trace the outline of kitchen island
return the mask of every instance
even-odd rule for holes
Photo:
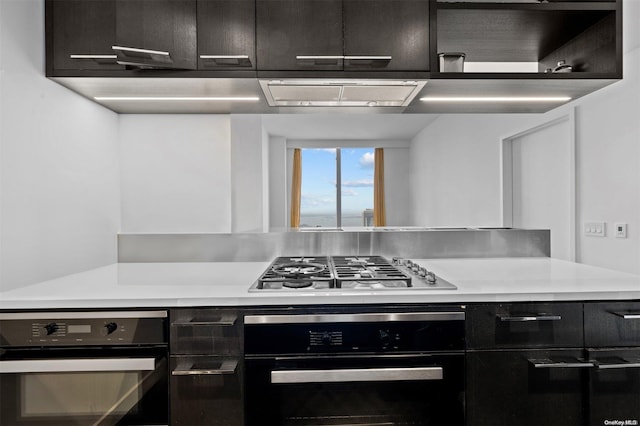
[[[453,290],[424,287],[371,289],[355,288],[248,290],[271,264],[267,262],[118,263],[1,293],[3,362],[9,369],[14,362],[32,361],[33,354],[50,357],[47,363],[59,362],[60,349],[45,350],[50,346],[78,345],[79,357],[103,344],[122,343],[122,350],[138,350],[137,358],[152,359],[158,385],[150,395],[167,408],[157,422],[136,423],[184,425],[256,425],[269,424],[285,424],[292,418],[350,417],[407,420],[404,424],[491,425],[575,425],[600,424],[613,418],[637,419],[640,415],[634,402],[640,394],[640,310],[640,276],[544,257],[414,259],[410,265],[427,269],[457,287]],[[163,325],[164,337],[144,346],[127,346],[127,335],[146,336],[136,322],[153,320]],[[10,371],[1,381],[8,395],[21,395],[34,388],[24,387],[26,373]],[[0,404],[14,425],[23,411],[17,401]],[[614,375],[629,384],[622,395],[612,391],[608,383]],[[319,401],[311,396],[322,392],[321,401],[333,401],[337,390],[345,404],[322,403],[298,404],[298,400]],[[26,350],[6,339],[13,331],[38,351]],[[102,362],[114,356],[114,348],[92,352]],[[384,412],[380,412],[372,400],[385,400]]]
[[[154,307],[292,305],[323,304],[420,303],[463,303],[486,302],[619,300],[640,300],[640,276],[576,263],[543,257],[527,258],[416,259],[415,263],[425,267],[456,286],[456,290],[430,290],[408,289],[371,291],[335,289],[315,292],[280,291],[276,292],[248,292],[248,288],[268,266],[269,262],[203,262],[181,263],[118,263],[0,293],[0,310]]]

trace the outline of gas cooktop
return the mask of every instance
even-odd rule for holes
[[[277,257],[267,269],[249,289],[250,292],[267,291],[299,291],[402,290],[448,290],[457,289],[454,285],[408,259],[393,257],[391,261],[381,256],[292,256],[292,257]]]

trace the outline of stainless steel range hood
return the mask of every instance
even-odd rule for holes
[[[258,81],[270,106],[297,107],[403,107],[407,106],[426,84],[426,80],[364,80],[310,79],[266,79]]]

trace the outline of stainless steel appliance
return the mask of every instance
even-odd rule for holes
[[[263,310],[265,311],[244,316],[245,354],[245,421],[249,425],[464,425],[464,309],[460,306],[404,306],[318,307]]]
[[[44,312],[0,313],[0,420],[0,424],[14,426],[63,425],[168,425],[168,380],[167,311],[107,311],[74,312]]]
[[[249,291],[343,291],[416,289],[423,290],[450,290],[457,289],[454,285],[410,260],[394,256],[391,261],[381,256],[357,256],[315,256],[277,257],[268,268],[250,288]]]

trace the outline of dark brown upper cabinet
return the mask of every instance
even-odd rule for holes
[[[429,71],[429,0],[257,0],[257,53],[259,70],[306,71]]]
[[[344,52],[345,58],[344,67],[345,71],[352,70],[425,71],[429,71],[429,0],[344,0],[343,6],[344,14]]]
[[[179,69],[197,69],[197,61],[196,0],[116,0],[116,43],[113,48],[118,57],[119,63],[144,68]]]
[[[256,0],[257,66],[259,70],[343,70],[343,33],[342,0]]]
[[[622,13],[620,0],[593,1],[555,0],[544,2],[525,1],[506,3],[491,1],[468,1],[446,2],[437,0],[432,3],[432,10],[435,9],[437,28],[433,28],[431,35],[437,41],[432,47],[432,78],[502,78],[507,74],[522,78],[557,78],[561,79],[620,78],[622,74],[622,40],[621,27]],[[533,64],[531,72],[515,73],[500,70],[479,72],[449,73],[438,74],[438,52],[460,52],[466,54],[465,63],[488,63],[527,62]],[[568,67],[561,67],[562,63],[571,66],[571,72],[566,72]]]
[[[53,69],[62,70],[118,70],[125,68],[116,63],[116,55],[112,49],[116,39],[115,24],[116,9],[114,0],[51,0],[46,3],[47,11],[48,36],[47,40],[48,46],[47,71],[50,75]]]
[[[255,0],[198,0],[197,5],[198,62],[198,70],[255,70],[256,66],[255,41]]]

